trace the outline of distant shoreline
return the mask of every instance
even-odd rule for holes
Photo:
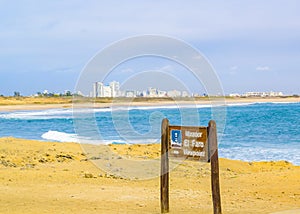
[[[145,99],[145,101],[142,99],[116,99],[116,101],[113,99],[100,99],[96,101],[93,105],[93,107],[98,108],[108,108],[114,106],[157,106],[180,105],[187,105],[206,104],[208,105],[217,103],[220,104],[253,103],[265,103],[269,102],[288,103],[295,103],[300,102],[300,97],[279,97],[257,98],[253,97],[249,98],[229,98],[197,98],[193,100],[192,98],[188,99],[180,99],[176,100],[160,98],[154,99]],[[44,98],[35,100],[35,98],[0,98],[0,112],[14,111],[31,110],[61,109],[73,107],[72,98]],[[84,106],[84,102],[83,104],[75,104],[75,107],[79,107]],[[93,101],[89,100],[88,108]]]

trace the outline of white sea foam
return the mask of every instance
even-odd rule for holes
[[[226,106],[246,106],[255,104],[257,103],[227,103]]]
[[[300,102],[270,102],[268,103],[277,104],[289,104],[298,103],[299,105]]]
[[[118,107],[112,107],[112,110],[121,110],[125,111],[132,110],[145,110],[162,109],[170,109],[187,108],[194,108],[197,106],[195,105],[165,105],[163,106],[134,106],[122,107],[124,106]]]
[[[41,135],[43,136],[40,136],[44,139],[48,140],[52,140],[62,142],[79,142],[79,139],[77,134],[65,133],[64,132],[52,131],[51,130],[47,132]]]
[[[104,112],[111,111],[111,109],[105,108],[101,109],[53,109],[45,110],[25,111],[19,111],[15,112],[3,113],[0,114],[0,118],[5,119],[10,119],[29,120],[37,120],[58,119],[69,119],[73,118],[73,114],[75,116],[98,112]]]
[[[139,110],[146,110],[165,109],[172,109],[191,108],[210,108],[214,106],[215,105],[209,104],[189,104],[185,104],[177,103],[179,104],[165,105],[160,105],[138,106],[140,105],[132,106],[114,106],[110,109],[113,111],[118,111]],[[95,109],[95,112],[101,111],[101,109]]]
[[[274,161],[285,160],[290,162],[296,165],[300,165],[300,147],[299,149],[293,148],[293,150],[292,151],[289,147],[285,148],[281,147],[275,148],[271,148],[251,147],[253,148],[245,147],[233,147],[231,148],[219,148],[220,156],[221,157],[246,161]]]
[[[287,104],[300,103],[300,102],[249,102],[245,103],[241,102],[233,103],[228,102],[226,105],[227,106],[245,106],[259,104]]]
[[[95,113],[107,112],[114,111],[119,111],[140,110],[163,109],[191,108],[195,108],[195,106],[196,105],[181,105],[177,106],[175,105],[169,106],[134,106],[126,107],[120,106],[122,107],[102,108],[95,108],[73,109],[51,109],[47,110],[27,111],[19,111],[15,112],[3,113],[0,114],[0,118],[4,119],[8,119],[31,120],[37,120],[58,119],[70,119],[74,117],[81,117],[85,115],[91,115]],[[198,108],[202,108],[209,107],[208,105],[197,105],[196,107]]]
[[[0,115],[0,118],[9,119],[22,119],[26,120],[35,119],[46,119],[65,118],[70,118],[72,115],[72,111],[69,109],[52,109],[50,110],[31,111],[22,111],[18,112],[6,113]]]
[[[103,142],[91,139],[87,137],[78,136],[77,134],[73,133],[68,133],[56,131],[54,131],[51,130],[41,135],[41,139],[42,138],[46,140],[62,142],[73,142],[77,143],[94,144],[108,144],[105,142]]]
[[[76,135],[78,134],[72,133],[68,133],[51,130],[41,135],[41,137],[46,140],[62,142],[73,142],[87,144],[95,144],[99,145],[100,144],[104,145],[113,144],[145,144],[156,143],[160,142],[160,139],[135,139],[121,140],[117,139],[107,140],[96,140],[86,137]]]

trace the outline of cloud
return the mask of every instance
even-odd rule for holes
[[[270,69],[270,67],[268,66],[260,66],[256,67],[256,70],[259,71],[269,71]]]
[[[297,9],[300,5],[297,1],[284,5],[280,1],[272,0],[272,7],[267,3],[256,0],[239,3],[235,3],[229,2],[216,4],[208,2],[196,1],[188,4],[171,1],[163,1],[153,4],[153,2],[135,1],[130,4],[124,4],[118,8],[113,3],[98,1],[93,1],[93,4],[79,1],[62,1],[57,2],[51,1],[40,4],[26,4],[19,6],[12,3],[8,3],[0,7],[0,11],[4,19],[0,20],[0,24],[7,24],[0,28],[1,35],[7,34],[6,38],[10,38],[10,34],[37,38],[46,37],[47,39],[56,38],[62,39],[69,38],[95,40],[101,35],[101,39],[105,38],[123,38],[131,35],[152,33],[176,36],[180,38],[187,39],[205,40],[214,38],[218,39],[226,37],[232,38],[238,35],[248,35],[252,40],[255,35],[260,37],[263,35],[267,38],[284,34],[275,32],[291,32],[288,36],[299,35],[299,14]],[[169,13],[161,20],[161,14],[165,14],[166,9]],[[231,15],[238,9],[237,18]],[[203,8],[203,12],[199,13],[198,8]],[[258,12],[254,18],[253,17],[253,11]],[[20,24],[16,26],[15,21],[16,19]],[[258,11],[258,8],[263,8],[264,10]],[[271,29],[274,31],[264,30],[264,29]],[[207,20],[202,23],[201,20]],[[135,17],[139,17],[138,21]],[[246,33],[244,29],[248,29]]]
[[[114,3],[107,1],[99,1],[93,0],[86,2],[75,0],[45,1],[29,0],[16,5],[13,1],[0,1],[0,73],[26,71],[30,72],[45,71],[45,75],[50,71],[58,71],[55,73],[73,73],[71,68],[79,63],[79,67],[75,66],[74,71],[79,71],[94,53],[115,41],[132,36],[145,34],[166,35],[185,41],[208,57],[216,68],[225,68],[223,73],[232,75],[239,74],[236,78],[236,86],[243,88],[243,79],[239,79],[248,71],[265,72],[282,70],[286,67],[290,67],[289,71],[298,76],[299,65],[297,61],[300,55],[298,45],[300,41],[300,15],[298,11],[300,0],[290,0],[288,5],[279,0],[272,0],[272,5],[267,1],[251,0],[239,2],[234,1],[218,2],[218,4],[207,1],[192,1],[187,4],[178,0],[169,0],[156,2],[132,0],[130,4],[125,2],[120,7],[116,7]],[[145,66],[129,66],[135,70],[131,71],[124,66],[124,71],[119,71],[120,78],[148,68]],[[179,73],[178,68],[173,65],[173,70],[167,67],[158,66],[154,67],[148,62],[149,67],[167,73]],[[282,72],[280,75],[287,76],[293,76]],[[298,85],[295,84],[294,88],[299,89]],[[49,82],[50,90],[53,84]],[[198,8],[202,9],[200,14]],[[228,85],[233,85],[231,81]],[[0,89],[5,87],[1,85]]]

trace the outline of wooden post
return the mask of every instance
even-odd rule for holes
[[[161,213],[168,213],[169,211],[169,160],[168,156],[169,144],[169,122],[167,118],[166,118],[162,120],[161,131],[161,165],[160,186],[160,191],[161,209]]]
[[[208,125],[208,136],[209,150],[211,165],[211,176],[212,196],[213,204],[214,214],[220,214],[222,213],[221,208],[220,185],[219,184],[219,169],[218,152],[217,131],[216,125],[215,121],[211,120]]]

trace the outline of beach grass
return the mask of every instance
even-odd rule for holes
[[[68,104],[72,103],[72,97],[0,97],[0,105],[4,106],[13,105],[30,105],[49,104]]]

